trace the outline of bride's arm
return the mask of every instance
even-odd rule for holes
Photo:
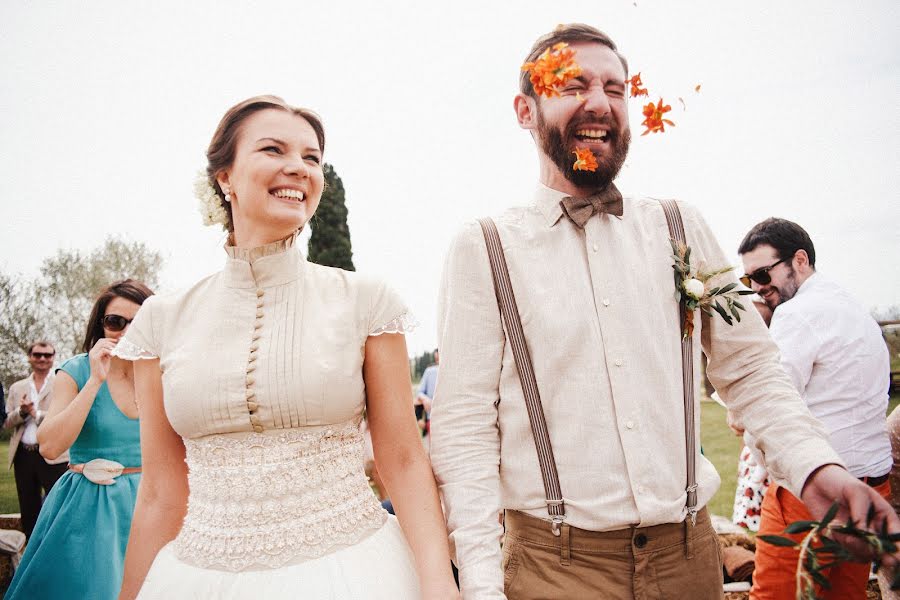
[[[165,414],[159,360],[135,360],[135,395],[139,405],[142,464],[142,472],[126,555],[124,577],[119,600],[130,600],[135,598],[158,551],[176,536],[181,527],[187,506],[188,483],[183,440],[172,428]]]
[[[411,401],[411,386],[405,337],[400,334],[384,334],[369,337],[366,343],[363,372],[367,397],[367,412],[377,468],[386,486],[400,524],[415,557],[423,598],[459,598],[451,572],[447,532],[430,463],[424,450],[416,424]]]

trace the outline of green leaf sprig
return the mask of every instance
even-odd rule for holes
[[[746,307],[737,299],[741,296],[753,294],[752,290],[736,289],[738,285],[735,281],[722,286],[710,287],[708,282],[716,277],[732,271],[735,267],[726,267],[707,272],[700,272],[690,264],[691,247],[670,238],[674,261],[673,265],[675,286],[678,300],[684,303],[685,310],[683,335],[686,339],[693,334],[694,311],[699,308],[703,313],[712,317],[714,310],[729,326],[741,321],[740,311],[745,311]],[[699,285],[695,281],[702,285],[702,292]]]
[[[834,523],[834,519],[839,509],[839,503],[833,503],[821,521],[801,520],[790,523],[783,532],[789,534],[806,534],[799,542],[782,536],[772,535],[758,535],[758,539],[779,547],[799,548],[799,552],[796,576],[796,600],[817,600],[816,584],[825,589],[830,589],[830,583],[823,572],[829,568],[853,558],[851,552],[838,540],[834,538],[835,534],[840,534],[861,540],[870,548],[875,556],[876,572],[879,567],[882,556],[897,552],[900,533],[889,534],[885,522],[878,533],[867,529],[859,528],[853,520],[849,519],[846,524]],[[865,525],[870,528],[876,513],[874,505],[870,504]],[[900,573],[895,573],[890,589],[895,590],[900,589]]]

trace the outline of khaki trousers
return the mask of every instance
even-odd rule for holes
[[[723,596],[722,565],[718,542],[707,511],[699,511],[696,526],[689,522],[630,528],[606,532],[594,532],[563,525],[559,536],[553,536],[549,522],[514,511],[506,512],[506,535],[503,550],[504,585],[508,600],[562,600],[625,599],[646,600],[668,599],[681,600],[721,600]]]

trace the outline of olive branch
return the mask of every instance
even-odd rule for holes
[[[735,267],[726,267],[707,272],[696,271],[690,263],[691,247],[670,238],[674,261],[673,265],[675,286],[678,301],[683,302],[685,307],[683,337],[690,337],[693,333],[694,311],[699,308],[703,313],[712,317],[715,310],[729,326],[741,321],[740,311],[746,311],[745,307],[737,298],[754,293],[750,290],[736,289],[738,284],[734,282],[722,286],[710,287],[708,282],[716,277],[732,271]]]
[[[789,524],[783,532],[789,534],[806,534],[799,542],[786,537],[775,535],[759,535],[758,538],[775,546],[799,549],[796,577],[796,600],[817,600],[815,586],[818,585],[825,589],[830,589],[830,584],[823,572],[829,568],[853,558],[851,552],[839,541],[834,538],[835,534],[845,535],[863,541],[872,551],[875,556],[875,571],[879,569],[882,555],[895,553],[898,549],[897,543],[900,539],[900,533],[888,534],[886,521],[879,532],[858,528],[853,519],[848,519],[847,524],[833,523],[839,508],[839,504],[834,502],[821,521],[801,520]],[[866,520],[866,527],[870,527],[875,517],[875,506],[870,504]],[[900,572],[894,574],[890,589],[895,590],[900,589]]]

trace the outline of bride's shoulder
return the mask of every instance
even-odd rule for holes
[[[180,313],[190,309],[193,305],[200,305],[207,301],[210,295],[215,293],[217,287],[218,273],[206,277],[187,287],[178,288],[153,295],[145,301],[144,306],[150,305],[152,311],[157,314]]]
[[[329,307],[352,304],[348,309],[356,313],[358,319],[367,329],[370,334],[408,313],[405,302],[389,283],[382,278],[332,267],[327,267],[311,263],[311,281],[307,281],[307,290],[304,294],[311,293],[317,295]]]
[[[315,263],[308,263],[309,269],[308,283],[323,293],[349,298],[368,297],[382,288],[386,287],[386,283],[379,278],[353,271],[344,270],[340,268],[320,265]]]

